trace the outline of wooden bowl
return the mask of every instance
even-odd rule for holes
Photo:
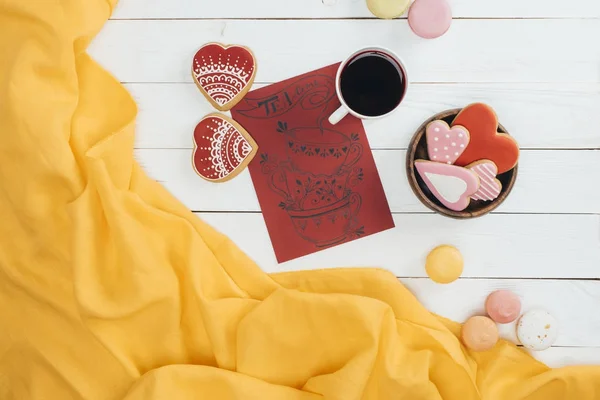
[[[479,201],[471,200],[470,205],[464,211],[454,211],[447,208],[433,195],[415,169],[415,160],[421,159],[428,160],[426,137],[426,128],[429,123],[436,120],[442,120],[451,125],[455,118],[462,109],[451,109],[435,115],[426,121],[418,128],[411,141],[407,152],[406,163],[406,170],[410,186],[415,194],[425,206],[438,213],[445,216],[458,219],[466,219],[480,217],[494,210],[505,200],[512,190],[517,178],[518,165],[511,170],[497,176],[497,178],[502,184],[502,189],[500,195],[494,201]],[[503,126],[499,124],[498,131],[502,133],[509,134]]]

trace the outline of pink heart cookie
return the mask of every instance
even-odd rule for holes
[[[427,125],[426,134],[428,154],[431,161],[439,162],[449,164],[453,164],[460,156],[464,152],[470,141],[470,136],[468,130],[461,126],[453,126],[452,128],[445,122],[441,120],[436,120]]]
[[[447,208],[454,211],[462,211],[468,207],[470,203],[470,197],[476,193],[479,187],[479,179],[476,174],[469,169],[452,165],[422,160],[416,160],[415,167],[429,189],[436,198]]]
[[[478,190],[471,198],[475,200],[491,201],[496,199],[500,195],[502,188],[502,184],[496,177],[498,169],[495,163],[489,160],[480,160],[468,165],[467,168],[476,173],[480,180],[480,186]]]

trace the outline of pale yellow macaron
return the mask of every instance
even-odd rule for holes
[[[487,317],[477,316],[469,319],[463,326],[461,332],[462,343],[468,348],[474,351],[486,351],[492,349],[499,340],[499,334],[498,329],[494,321]]]
[[[432,250],[427,257],[426,262],[426,272],[431,279],[437,283],[446,284],[453,282],[459,278],[463,272],[464,264],[462,255],[458,249],[449,245],[441,245]]]
[[[391,19],[399,16],[405,13],[411,4],[411,0],[367,0],[367,4],[369,9],[373,14],[379,18],[386,19]]]

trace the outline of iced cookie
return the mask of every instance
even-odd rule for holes
[[[464,108],[453,121],[452,126],[463,126],[470,132],[470,141],[469,145],[456,161],[455,164],[461,166],[466,166],[476,161],[484,159],[493,161],[497,167],[499,175],[508,171],[516,166],[519,156],[519,150],[518,145],[512,137],[498,132],[498,119],[493,109],[488,105],[481,103],[475,103]]]
[[[193,166],[198,175],[211,182],[222,182],[232,179],[241,172],[254,157],[258,149],[256,142],[241,126],[231,119],[223,115],[215,113],[205,116],[195,129],[193,137],[194,147],[192,158]]]
[[[430,252],[426,260],[426,271],[429,277],[436,283],[447,284],[455,281],[462,275],[464,264],[462,255],[458,249],[449,245],[443,245],[437,247]]]
[[[463,326],[461,332],[461,337],[464,345],[468,348],[477,352],[490,350],[495,346],[499,339],[499,333],[496,324],[489,318],[481,316],[476,316],[469,319]]]
[[[405,13],[410,5],[411,1],[409,0],[367,0],[367,4],[369,9],[373,14],[379,18],[386,19],[391,19],[399,16]]]
[[[433,39],[441,36],[447,32],[450,27],[452,20],[452,15],[451,8],[447,0],[416,0],[410,8],[408,15],[408,21],[411,28],[416,35],[426,39]]]
[[[476,193],[479,188],[479,179],[476,174],[468,169],[452,165],[432,161],[418,160],[414,162],[416,169],[430,191],[444,206],[453,211],[461,211],[465,209],[469,206],[471,197]]]
[[[456,160],[465,150],[469,143],[470,139],[469,133],[463,126],[455,126],[451,128],[447,123],[441,120],[437,120],[428,124],[426,128],[426,135],[428,154],[431,161],[440,162],[453,165]]]
[[[521,302],[519,297],[513,292],[506,290],[498,290],[489,295],[486,301],[486,311],[490,318],[496,322],[502,324],[507,324],[513,322],[519,317],[521,310]]]
[[[468,165],[466,168],[470,169],[473,172],[479,177],[480,183],[479,189],[475,194],[471,196],[471,199],[483,201],[493,201],[499,196],[502,190],[502,183],[496,178],[498,169],[495,163],[489,160],[480,160]]]
[[[193,59],[192,72],[194,80],[200,90],[212,105],[220,111],[227,111],[234,107],[245,95],[250,90],[256,74],[256,63],[254,55],[248,48],[238,45],[227,46],[219,43],[210,43],[199,49]]]
[[[521,317],[517,324],[517,336],[522,345],[530,350],[541,351],[548,349],[554,344],[558,336],[558,324],[554,317],[546,311],[538,310],[532,310]]]

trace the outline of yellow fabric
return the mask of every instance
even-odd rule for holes
[[[196,217],[142,171],[133,159],[135,104],[121,85],[86,55],[86,47],[108,17],[114,4],[105,0],[0,0],[0,400],[56,399],[161,399],[352,400],[359,399],[536,400],[600,399],[600,367],[585,367],[550,370],[507,342],[484,354],[469,354],[457,340],[458,325],[429,314],[391,274],[380,270],[335,270],[266,275],[230,242]]]

